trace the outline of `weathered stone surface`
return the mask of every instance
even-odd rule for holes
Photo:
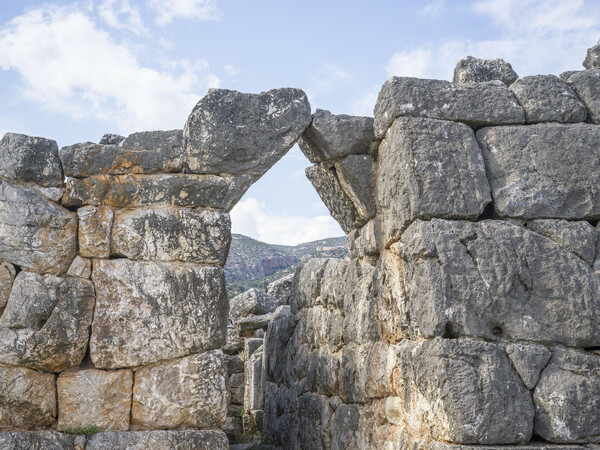
[[[359,229],[355,229],[348,234],[347,241],[347,246],[349,257],[353,259],[377,255],[379,252],[375,230],[375,219],[370,221],[365,225]]]
[[[250,332],[251,333],[258,329],[266,329],[271,320],[274,314],[270,313],[268,314],[260,315],[256,315],[240,318],[237,323],[238,328],[239,328],[241,333],[245,336]]]
[[[110,257],[111,243],[111,231],[113,227],[114,213],[111,208],[104,206],[94,207],[96,206],[85,206],[77,210],[77,214],[79,221],[79,251],[80,255],[85,257],[106,258]]]
[[[158,430],[154,431],[118,432],[106,432],[98,433],[88,438],[86,450],[124,449],[131,450],[162,449],[193,450],[224,450],[228,449],[229,445],[227,437],[224,432],[213,430],[184,430],[180,431],[170,430]]]
[[[525,340],[543,343],[561,343],[568,346],[583,347],[600,345],[600,331],[597,326],[600,297],[600,281],[589,265],[563,247],[544,237],[521,226],[501,221],[489,220],[476,222],[435,220],[429,222],[417,221],[406,230],[398,246],[399,253],[403,260],[405,290],[411,318],[411,334],[449,337],[476,336],[492,340]]]
[[[513,95],[502,82],[496,81],[459,85],[441,80],[431,80],[401,77],[393,77],[384,83],[377,100],[374,111],[375,118],[374,123],[375,134],[377,138],[383,138],[387,130],[395,119],[400,116],[424,117],[462,122],[472,127],[479,127],[489,125],[496,125],[517,124],[525,122],[525,114]]]
[[[0,317],[8,301],[12,287],[14,279],[16,275],[16,271],[13,265],[9,263],[5,262],[0,262]]]
[[[307,374],[305,390],[328,396],[340,395],[342,392],[341,361],[342,351],[333,352],[334,348],[330,351],[330,347],[324,346],[311,352],[308,363]]]
[[[224,359],[227,369],[227,374],[230,375],[235,373],[244,372],[244,361],[241,356],[237,355],[232,355],[224,354]]]
[[[22,271],[16,276],[8,302],[0,320],[0,362],[28,367],[49,372],[61,372],[72,366],[80,364],[85,355],[94,308],[94,287],[90,281],[72,277],[60,278],[53,275],[43,275]]]
[[[65,434],[54,431],[31,431],[27,432],[0,432],[0,448],[7,449],[49,450],[73,450],[74,446],[70,439]]]
[[[514,126],[486,128],[478,131],[476,135],[481,147],[492,192],[496,212],[501,216],[528,219],[543,218],[583,219],[600,217],[600,147],[596,144],[600,138],[600,127],[588,124],[539,124],[527,126]]]
[[[89,279],[91,275],[92,264],[90,259],[79,257],[81,256],[76,256],[76,257],[71,264],[67,272],[67,275],[77,277]]]
[[[172,174],[136,175],[100,175],[81,179],[77,178],[68,178],[66,193],[62,201],[66,206],[78,206],[84,204],[89,204],[98,206],[102,204],[119,208],[136,207],[163,204],[185,207],[207,207],[222,208],[228,211],[236,204],[254,181],[250,175],[230,176]]]
[[[343,158],[349,155],[368,154],[372,142],[374,141],[373,118],[332,114],[328,111],[317,109],[313,115],[311,123],[298,142],[303,153],[313,163],[318,163],[323,161]]]
[[[216,210],[202,210],[164,206],[157,206],[128,210],[116,211],[112,228],[111,251],[112,255],[121,255],[131,259],[171,261],[182,261],[224,265],[228,254],[231,237],[231,221],[228,213]]]
[[[327,260],[322,275],[316,274],[322,278],[319,291],[312,291],[320,297],[320,301],[325,307],[338,309],[342,310],[344,306],[344,299],[346,294],[349,289],[349,281],[347,274],[350,261],[336,258]],[[296,288],[303,292],[302,283]],[[308,272],[301,277],[306,280]],[[311,291],[307,291],[305,295],[309,295]],[[322,264],[318,264],[315,268]]]
[[[405,340],[398,345],[398,373],[402,380],[403,389],[397,403],[402,421],[410,433],[433,439],[466,444],[479,444],[490,445],[527,443],[532,435],[534,412],[530,394],[512,368],[505,352],[499,347],[486,341],[436,339],[417,342]]]
[[[330,448],[331,445],[329,429],[331,416],[333,411],[329,404],[327,397],[308,393],[298,398],[298,411],[299,421],[297,442],[301,443],[301,448],[312,449],[323,449]]]
[[[113,134],[109,133],[103,135],[99,143],[99,144],[104,145],[118,145],[123,141],[125,140],[125,137],[117,134]]]
[[[135,383],[133,391],[132,416],[132,424],[145,428],[217,427],[224,423],[227,412],[227,393],[226,384],[227,373],[222,353],[219,349],[189,356],[173,361],[169,361],[138,369],[135,375]]]
[[[17,367],[0,364],[0,430],[29,429],[36,427],[50,426],[54,423],[56,414],[56,401],[55,378],[54,374],[47,374],[21,367]]]
[[[94,425],[103,430],[125,431],[129,430],[133,377],[132,370],[104,371],[89,368],[89,370],[69,371],[61,373],[57,380],[57,387],[59,411],[57,428],[61,430],[87,427]]]
[[[352,201],[343,189],[339,179],[334,165],[327,163],[321,163],[306,168],[305,172],[307,177],[328,209],[332,217],[338,222],[345,233],[349,233],[353,228],[360,227],[365,222],[365,218],[360,218]]]
[[[587,109],[571,88],[559,78],[554,75],[538,75],[525,77],[514,82],[509,88],[525,111],[527,123],[546,122],[584,122],[587,116]]]
[[[230,403],[235,404],[241,405],[244,403],[245,385],[245,380],[244,371],[239,373],[235,373],[231,375],[229,380],[230,392]]]
[[[185,146],[188,166],[193,173],[234,174],[246,174],[260,177],[291,148],[310,123],[310,106],[305,93],[298,89],[285,88],[272,90],[259,94],[248,94],[222,89],[212,89],[195,106],[187,121],[184,131]]]
[[[266,380],[283,384],[284,380],[283,378],[286,368],[284,367],[286,355],[286,346],[295,328],[294,317],[291,313],[291,307],[286,305],[277,309],[271,322],[268,327],[264,342],[265,370]]]
[[[600,40],[597,45],[593,46],[587,50],[587,54],[585,59],[582,65],[587,69],[600,69]]]
[[[244,368],[245,380],[244,409],[246,412],[259,409],[262,409],[262,393],[263,361],[263,345],[262,344],[256,348],[251,352],[245,354],[246,359]]]
[[[364,222],[375,216],[376,211],[373,186],[375,166],[371,157],[367,155],[351,155],[338,162],[335,166],[337,175],[341,185],[345,192],[352,201],[358,214]]]
[[[244,317],[252,315],[261,315],[273,312],[282,304],[278,299],[255,288],[252,288],[247,291],[234,297],[229,301],[230,307],[230,315],[234,323]]]
[[[376,199],[382,222],[382,237],[384,245],[388,245],[399,237],[402,231],[415,219],[436,217],[451,218],[475,218],[481,214],[490,199],[490,190],[481,153],[471,129],[462,124],[423,118],[399,118],[392,124],[379,148],[379,167],[376,184]]]
[[[344,317],[343,330],[344,342],[350,342],[363,343],[378,340],[377,328],[378,328],[375,318],[373,306],[370,295],[373,283],[373,279],[374,267],[366,260],[355,261],[350,263],[346,272],[346,278],[347,288],[343,302]]]
[[[283,304],[289,304],[294,274],[292,273],[274,281],[267,286],[267,294],[268,294],[277,299]]]
[[[75,256],[77,244],[77,220],[75,214],[55,204],[48,201],[32,190],[0,180],[0,248],[0,258],[16,265],[39,272],[62,273],[66,271]]]
[[[290,303],[292,313],[295,313],[304,308],[311,307],[315,303],[321,292],[321,282],[325,268],[329,260],[326,258],[312,258],[303,266],[296,270],[295,276],[293,281],[292,292]]]
[[[544,346],[537,344],[510,344],[506,346],[506,351],[513,365],[527,388],[531,390],[535,387],[539,379],[539,375],[550,359],[553,353]]]
[[[535,419],[534,432],[544,439],[551,442],[566,443],[587,443],[600,441],[600,423],[597,419],[600,415],[600,356],[588,354],[574,350],[557,348],[554,353],[550,362],[541,375],[533,396],[536,414]]]
[[[15,181],[33,182],[42,187],[62,187],[63,180],[61,164],[58,155],[57,143],[53,140],[13,133],[6,133],[0,141],[0,177]]]
[[[76,144],[60,148],[59,153],[65,175],[72,177],[83,177],[102,174],[148,173],[163,172],[178,172],[182,170],[184,162],[184,155],[181,130],[172,130],[168,131],[150,131],[134,133],[118,144],[101,145],[90,142]]]
[[[458,62],[454,70],[453,83],[460,84],[464,84],[476,82],[484,82],[498,80],[508,86],[515,82],[518,78],[517,74],[513,69],[511,64],[499,58],[491,60],[487,60],[468,56]]]
[[[600,124],[600,69],[587,70],[574,72],[566,74],[561,74],[561,78],[573,89],[586,106],[588,110],[588,119],[595,124]]]
[[[91,358],[97,368],[111,369],[149,364],[161,360],[166,360],[213,348],[219,348],[225,343],[228,306],[223,272],[221,268],[179,263],[139,262],[122,259],[112,260],[95,260],[92,278],[95,284],[97,298],[90,347]]]
[[[598,230],[585,221],[573,221],[546,219],[539,219],[527,223],[526,227],[556,242],[575,254],[591,265],[593,264],[596,251],[596,245],[598,237]]]
[[[347,449],[358,448],[358,438],[360,413],[358,405],[351,405],[341,404],[335,410],[331,418],[330,426],[331,434],[331,450],[343,450]]]
[[[228,326],[227,330],[226,343],[223,347],[223,352],[227,354],[232,355],[239,353],[243,349],[244,341],[240,336],[239,330],[234,328],[229,328]]]

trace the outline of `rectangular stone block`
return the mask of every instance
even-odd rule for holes
[[[110,369],[143,365],[179,357],[204,350],[222,347],[225,343],[227,324],[228,306],[223,269],[215,267],[208,267],[182,263],[144,262],[117,259],[113,260],[94,260],[92,279],[95,284],[97,299],[90,343],[91,358],[97,368]]]
[[[172,448],[184,450],[227,450],[229,447],[227,436],[222,431],[210,430],[158,430],[154,431],[116,432],[104,432],[95,434],[89,437],[86,446],[86,450],[124,449],[131,450],[162,449],[168,449]]]
[[[560,75],[562,79],[574,90],[586,106],[588,110],[588,117],[592,123],[600,124],[600,69],[591,69],[588,70],[569,72]]]
[[[93,206],[85,206],[78,209],[77,213],[79,221],[79,254],[84,257],[101,258],[107,258],[110,256],[111,244],[111,232],[113,225],[114,213],[111,208],[104,206],[95,207]]]

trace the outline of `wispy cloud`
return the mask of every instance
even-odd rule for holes
[[[170,24],[173,20],[178,18],[187,19],[193,19],[202,21],[213,20],[219,20],[221,17],[221,13],[216,4],[216,0],[150,0],[149,6],[153,9],[156,15],[155,21],[160,26]]]
[[[377,99],[378,93],[380,86],[373,86],[370,90],[366,91],[362,96],[351,102],[350,109],[351,107],[351,114],[362,116],[366,116],[373,117],[373,110]]]
[[[433,18],[439,18],[444,8],[444,0],[437,0],[431,2],[427,4],[422,8],[421,13],[426,16]]]
[[[228,64],[224,66],[225,71],[227,76],[231,78],[236,77],[241,72],[235,66],[231,64]]]
[[[141,35],[147,31],[143,24],[141,17],[139,8],[130,4],[129,0],[103,0],[98,7],[98,12],[101,18],[110,26],[116,29],[123,29],[128,30],[136,34]]]

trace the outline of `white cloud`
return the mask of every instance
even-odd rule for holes
[[[434,63],[434,57],[432,49],[423,47],[412,50],[398,52],[392,56],[387,65],[386,70],[389,76],[404,76],[426,78],[432,71]]]
[[[0,32],[0,69],[17,71],[23,79],[25,96],[50,109],[78,119],[83,118],[103,120],[123,132],[146,129],[165,129],[182,127],[186,117],[195,103],[205,92],[208,87],[218,87],[219,81],[216,76],[206,71],[206,62],[200,62],[201,66],[179,62],[169,71],[160,71],[142,65],[131,50],[125,46],[115,43],[108,33],[100,29],[88,14],[75,6],[61,8],[54,5],[31,10],[9,22]],[[198,67],[205,72],[198,73]]]
[[[350,106],[351,108],[351,114],[362,116],[367,116],[372,117],[375,104],[378,96],[379,86],[374,86],[371,90],[367,91],[364,95],[353,101]]]
[[[259,240],[273,244],[293,245],[325,238],[343,235],[343,231],[331,216],[320,216],[310,217],[278,215],[268,212],[265,204],[252,197],[248,197],[236,205],[231,212],[232,226],[233,232],[250,236]]]
[[[129,0],[103,0],[101,4],[98,7],[98,11],[101,18],[110,26],[116,29],[125,29],[139,35],[144,33],[147,31],[144,26],[141,18],[139,8],[130,4]]]
[[[234,65],[230,64],[224,66],[227,76],[232,78],[237,76],[240,72]]]
[[[438,18],[441,14],[444,8],[444,0],[437,0],[427,4],[422,8],[421,13],[426,16],[433,18]]]
[[[175,18],[194,19],[203,21],[210,20],[216,20],[220,19],[221,15],[215,0],[150,0],[149,6],[156,12],[156,23],[161,26],[171,23]]]

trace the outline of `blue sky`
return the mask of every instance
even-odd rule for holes
[[[468,55],[485,58],[502,57],[511,63],[520,76],[580,69],[587,49],[600,39],[600,1],[516,0],[433,1],[273,0],[92,0],[51,2],[0,0],[0,134],[11,131],[55,139],[60,147],[82,141],[98,141],[105,132],[129,133],[143,130],[181,128],[193,106],[211,86],[255,93],[279,87],[298,87],[307,91],[313,110],[317,108],[354,115],[371,115],[379,88],[390,75],[451,79],[455,62]],[[269,242],[290,244],[343,234],[305,178],[304,169],[309,163],[296,147],[251,188],[232,213],[233,230]]]

